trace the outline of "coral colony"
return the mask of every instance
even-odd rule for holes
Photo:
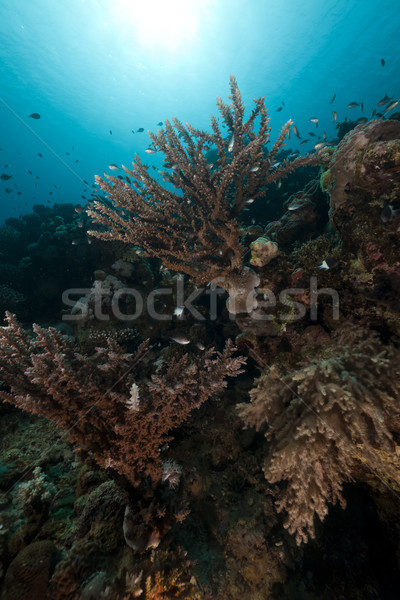
[[[0,287],[1,307],[16,309],[6,313],[6,324],[0,328],[0,398],[7,404],[47,419],[41,429],[55,423],[72,444],[70,472],[51,480],[55,467],[43,460],[25,474],[9,475],[10,489],[16,485],[15,503],[25,516],[18,526],[7,515],[0,523],[0,545],[4,562],[6,599],[34,597],[31,589],[48,591],[51,598],[193,598],[298,597],[289,585],[304,572],[303,557],[330,555],[324,531],[333,504],[349,505],[345,484],[357,481],[376,508],[375,527],[386,519],[398,535],[400,527],[395,517],[399,491],[400,267],[398,239],[400,230],[400,121],[380,119],[350,125],[339,139],[318,144],[315,152],[302,156],[283,149],[294,123],[288,121],[271,147],[269,120],[263,98],[257,99],[247,119],[236,79],[231,76],[229,105],[218,98],[219,119],[212,117],[209,133],[173,118],[152,135],[148,154],[163,153],[161,180],[136,155],[132,168],[122,167],[125,176],[106,175],[96,179],[103,192],[86,209],[61,217],[36,209],[37,241],[29,239],[12,274],[22,268],[25,279],[46,257],[45,246],[52,244],[75,273],[94,284],[71,301],[78,288],[64,291],[64,322],[57,328],[35,325],[31,331],[21,325],[29,313],[19,312],[30,293],[29,285],[21,292],[5,281]],[[281,195],[281,217],[250,225],[246,216],[259,202],[269,211],[269,194]],[[358,539],[347,554],[353,576],[357,569],[350,556],[362,562],[369,552]],[[24,568],[39,556],[42,570],[27,592]],[[2,233],[7,245],[15,244],[13,225],[24,240],[24,223],[14,219]],[[205,298],[217,288],[213,315],[207,314]],[[197,300],[196,308],[183,300],[183,285]],[[84,253],[91,275],[83,274],[77,251]],[[63,498],[62,481],[68,481],[74,499]],[[10,448],[5,473],[18,461]],[[135,311],[133,299],[149,310]],[[5,435],[4,448],[13,443]]]

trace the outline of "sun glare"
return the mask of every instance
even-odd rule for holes
[[[199,27],[201,12],[207,2],[203,0],[115,0],[112,5],[112,11],[120,24],[130,27],[136,34],[136,38],[141,45],[151,48],[173,50],[194,40]]]

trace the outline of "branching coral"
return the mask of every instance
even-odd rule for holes
[[[89,233],[103,240],[120,240],[140,246],[145,256],[158,256],[166,268],[190,275],[198,286],[218,278],[218,283],[228,291],[231,297],[230,312],[249,312],[253,307],[251,300],[247,306],[242,297],[257,284],[255,276],[243,267],[244,248],[240,242],[241,230],[238,218],[247,201],[263,195],[267,185],[282,178],[300,166],[320,163],[320,157],[316,154],[299,157],[293,161],[285,160],[275,169],[274,164],[277,155],[290,131],[292,122],[288,120],[270,151],[266,151],[270,129],[264,98],[255,99],[255,107],[248,119],[244,119],[244,107],[236,80],[230,76],[231,102],[230,106],[218,98],[217,103],[221,118],[230,134],[224,139],[216,117],[211,118],[211,134],[174,119],[173,124],[168,121],[156,134],[150,134],[155,149],[162,151],[171,170],[160,172],[164,180],[177,189],[176,193],[156,180],[136,154],[132,169],[124,168],[129,182],[114,176],[97,177],[97,182],[108,197],[108,202],[95,202],[87,212],[94,220],[108,229]],[[210,165],[205,154],[212,149],[216,152],[217,160]]]
[[[275,366],[258,380],[257,385],[251,392],[251,405],[240,404],[240,413],[247,426],[259,428],[265,424],[269,425],[265,435],[271,443],[264,469],[265,477],[272,483],[285,479],[287,484],[277,505],[278,510],[287,512],[285,525],[299,543],[315,536],[314,513],[322,520],[327,515],[328,503],[339,501],[343,507],[345,503],[342,493],[342,482],[351,479],[356,456],[360,451],[366,464],[374,471],[380,471],[382,467],[377,449],[393,453],[392,433],[398,419],[400,386],[399,351],[391,346],[384,346],[374,334],[350,327],[340,334],[326,356],[303,363],[297,371],[282,375]]]
[[[91,356],[83,354],[76,345],[66,340],[55,330],[33,326],[35,337],[31,339],[11,315],[7,314],[8,326],[0,328],[0,379],[11,391],[0,391],[0,399],[13,404],[27,411],[50,419],[68,432],[69,439],[91,454],[101,466],[114,469],[135,485],[149,475],[156,484],[162,477],[162,461],[161,446],[173,438],[169,432],[188,418],[192,410],[197,408],[212,395],[226,386],[226,376],[234,376],[241,372],[242,357],[232,358],[233,346],[229,341],[222,353],[206,350],[195,361],[186,354],[179,358],[172,359],[164,371],[152,376],[151,381],[141,381],[140,376],[140,362],[150,346],[143,342],[134,355],[125,353],[111,338]]]

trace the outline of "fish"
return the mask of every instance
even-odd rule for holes
[[[327,135],[325,131],[323,133],[323,139],[326,140],[327,139]]]
[[[144,128],[142,127],[141,127],[137,129],[137,132],[144,132]]]
[[[296,137],[300,139],[301,139],[301,137],[297,128],[296,125],[293,125],[293,131]]]
[[[351,102],[348,104],[348,108],[354,108],[360,106],[360,104],[356,102]]]
[[[332,98],[330,102],[330,104],[332,104],[336,98],[336,94],[333,94]]]
[[[38,156],[42,158],[44,156],[40,153],[38,153]]]
[[[31,118],[37,120],[41,118],[41,115],[38,113],[33,113],[29,115],[28,114],[28,118]]]
[[[235,139],[234,141],[234,135],[232,135],[228,145],[228,152],[232,152],[233,151],[234,143]]]
[[[383,68],[385,65],[385,59],[383,58],[381,58],[381,64]]]
[[[157,126],[163,126],[163,122],[161,121],[157,123]]]
[[[112,135],[112,130],[109,130],[110,135]]]
[[[176,334],[175,336],[171,336],[170,339],[175,342],[181,345],[186,345],[190,343],[190,341],[187,337],[182,334]]]
[[[372,111],[371,116],[371,118],[375,116],[376,114],[376,110],[375,107]]]
[[[384,105],[388,103],[394,97],[390,97],[386,95],[377,103],[377,107],[383,106]]]
[[[361,111],[363,111],[364,107],[364,103],[362,102],[360,103]]]
[[[365,117],[359,117],[361,118],[357,119],[356,123],[359,124],[364,124],[369,120]]]
[[[332,268],[338,264],[338,261],[330,256],[322,261],[321,265],[318,266],[319,269],[328,270]]]
[[[74,209],[76,213],[80,214],[80,213],[84,212],[84,208],[79,204],[77,204]]]
[[[278,112],[282,111],[283,107],[281,106],[275,111]]]
[[[288,207],[287,207],[289,211],[295,211],[301,208],[302,208],[303,205],[299,202],[296,200],[295,200],[291,202]]]
[[[334,122],[336,122],[337,118],[337,113],[336,111],[332,111],[332,117]]]
[[[174,309],[173,314],[178,317],[181,317],[184,311],[184,306],[179,306]]]
[[[69,156],[70,156],[70,153],[68,152],[64,153]]]
[[[5,181],[9,180],[12,176],[7,174],[3,173],[0,177],[1,180]]]
[[[158,151],[152,147],[145,149],[145,153],[150,154],[154,154]]]
[[[254,198],[250,198],[244,202],[246,203],[244,204],[249,205],[253,203],[255,199]]]
[[[318,118],[310,118],[309,121],[315,123],[317,128],[318,126]]]
[[[202,351],[205,350],[205,345],[200,342],[196,342],[195,345],[198,349]]]
[[[312,137],[315,137],[316,135],[316,134],[312,132],[308,132],[308,135]]]
[[[310,141],[311,140],[305,139],[301,141],[300,144],[300,145],[304,145],[306,143]]]
[[[13,193],[12,192],[13,190],[9,188],[5,188],[7,189],[5,190],[7,194]]]
[[[314,145],[314,149],[317,150],[319,150],[325,147],[326,147],[327,144],[323,142],[318,142]]]
[[[116,164],[113,163],[108,166],[110,170],[120,170],[120,166],[119,168]]]
[[[383,112],[384,114],[391,111],[398,106],[400,101],[399,100],[391,102],[388,106],[387,106]]]
[[[260,168],[259,165],[257,165],[253,166],[250,170],[250,172],[255,172],[259,171]]]
[[[399,205],[387,204],[382,211],[380,217],[382,221],[382,222],[387,223],[391,222],[395,216],[396,216],[400,213],[400,209]]]

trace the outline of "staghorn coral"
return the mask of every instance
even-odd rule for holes
[[[179,358],[174,357],[166,367],[152,376],[150,381],[141,381],[139,366],[149,348],[148,341],[141,344],[134,355],[125,352],[111,339],[92,356],[81,353],[79,347],[52,328],[46,329],[33,325],[34,338],[30,338],[11,314],[7,313],[8,326],[0,328],[0,379],[11,391],[0,391],[0,399],[27,411],[50,419],[68,432],[69,440],[78,444],[93,456],[99,465],[113,469],[133,484],[138,485],[144,476],[150,476],[156,484],[163,476],[161,446],[173,438],[169,432],[186,420],[192,411],[214,394],[226,386],[226,376],[235,376],[240,373],[244,357],[231,358],[235,348],[229,340],[221,353],[208,349],[194,360],[187,353]]]
[[[171,170],[162,172],[163,179],[179,191],[175,192],[157,182],[136,154],[132,169],[123,167],[130,183],[113,176],[97,177],[96,181],[107,195],[106,202],[95,201],[87,212],[95,222],[106,227],[89,233],[103,240],[119,240],[140,246],[143,256],[158,257],[166,268],[190,275],[198,286],[215,279],[232,296],[228,307],[231,313],[248,312],[255,308],[253,300],[246,304],[246,295],[253,290],[258,280],[243,268],[245,249],[239,241],[242,233],[239,216],[247,201],[264,195],[267,185],[282,178],[302,165],[320,164],[320,156],[316,154],[299,157],[291,161],[286,158],[278,168],[273,167],[276,156],[290,132],[292,122],[288,121],[283,127],[277,140],[268,153],[265,149],[270,137],[269,120],[263,97],[255,100],[255,107],[248,119],[244,120],[244,108],[236,79],[230,76],[231,104],[226,104],[218,97],[217,104],[221,117],[229,133],[228,139],[223,137],[216,118],[211,118],[211,134],[174,119],[172,124],[166,119],[165,127],[150,135],[154,148],[163,153]],[[218,155],[217,161],[209,165],[206,153],[212,149]]]
[[[328,512],[328,504],[338,501],[344,506],[345,502],[342,493],[343,482],[352,479],[354,466],[359,463],[359,452],[372,472],[379,474],[384,469],[379,452],[384,450],[392,455],[397,464],[392,436],[398,419],[400,386],[399,350],[391,346],[384,346],[373,333],[348,326],[338,333],[334,344],[319,358],[310,359],[293,372],[282,375],[275,365],[257,381],[257,385],[250,393],[252,403],[239,405],[240,414],[247,426],[253,426],[259,429],[267,423],[266,437],[271,443],[264,469],[265,476],[271,483],[286,479],[287,484],[277,505],[278,511],[287,513],[284,525],[294,535],[298,544],[315,535],[314,513],[322,520]]]

